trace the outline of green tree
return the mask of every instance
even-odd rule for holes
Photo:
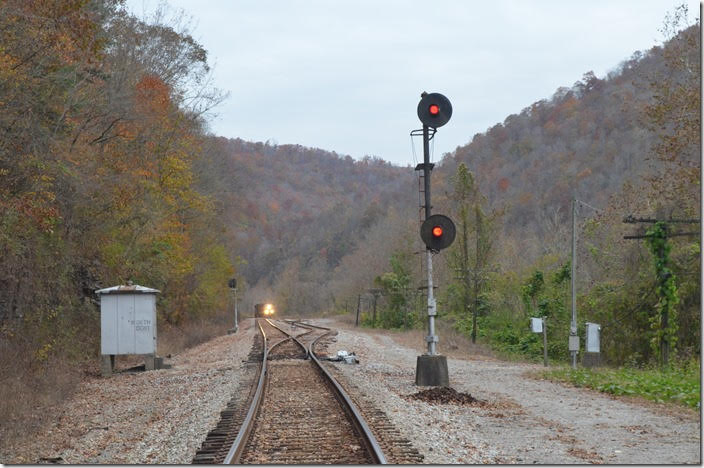
[[[471,333],[472,343],[476,342],[477,330],[477,316],[487,313],[488,304],[485,293],[487,289],[496,231],[497,221],[501,215],[501,211],[491,210],[488,215],[482,206],[487,204],[486,198],[481,193],[473,175],[464,163],[460,163],[452,180],[454,191],[452,196],[458,227],[457,241],[450,252],[450,263],[462,279],[461,283],[456,284],[454,289],[459,292],[461,308],[460,317],[466,324],[471,316]]]
[[[414,317],[411,311],[412,293],[411,289],[412,279],[410,271],[410,259],[407,253],[397,251],[392,254],[390,261],[392,271],[384,273],[376,277],[374,281],[375,286],[381,290],[381,295],[386,298],[386,304],[380,314],[378,321],[378,325],[384,328],[411,328],[414,324]]]

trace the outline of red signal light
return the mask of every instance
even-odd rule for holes
[[[436,226],[432,228],[432,233],[434,237],[441,237],[443,233],[443,230],[441,226]]]
[[[431,104],[429,107],[429,113],[432,115],[438,115],[440,110],[439,106],[435,104]]]

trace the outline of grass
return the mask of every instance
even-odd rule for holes
[[[696,409],[700,408],[701,387],[700,382],[700,366],[697,360],[664,370],[652,369],[617,368],[598,368],[592,369],[584,368],[572,369],[568,367],[543,371],[540,376],[547,379],[568,382],[578,387],[586,387],[610,394],[617,395],[639,396],[660,403],[666,402],[679,404]]]

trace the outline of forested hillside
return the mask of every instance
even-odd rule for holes
[[[118,1],[56,1],[6,1],[0,3],[0,383],[2,429],[26,427],[16,421],[31,422],[30,414],[41,415],[37,409],[64,395],[84,371],[77,363],[94,366],[99,353],[100,325],[95,289],[132,281],[159,289],[159,337],[165,345],[184,334],[168,331],[195,321],[216,321],[228,303],[223,286],[235,271],[215,202],[198,188],[200,176],[194,165],[204,150],[206,114],[223,96],[208,85],[210,71],[205,50],[174,20],[159,19],[147,25],[122,11]],[[180,338],[180,345],[193,341],[193,337]],[[191,325],[192,336],[199,331]]]
[[[204,177],[203,190],[217,200],[233,235],[232,248],[245,262],[237,269],[250,286],[262,280],[270,283],[281,273],[289,260],[298,258],[306,268],[319,261],[324,270],[335,268],[344,256],[350,253],[369,228],[385,215],[389,206],[399,207],[413,202],[413,175],[380,159],[365,158],[361,162],[318,149],[287,145],[278,146],[212,137],[207,153],[199,163],[199,171]]]

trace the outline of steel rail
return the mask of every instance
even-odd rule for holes
[[[306,354],[306,360],[309,356],[309,351],[304,344],[299,341],[297,337],[303,336],[312,332],[314,330],[310,329],[304,333],[298,336],[294,336],[290,333],[285,331],[275,324],[269,319],[265,319],[271,326],[277,329],[288,336],[288,337],[273,345],[271,348],[272,349],[285,341],[292,340],[298,344]]]
[[[267,346],[267,336],[258,320],[257,323],[263,338],[263,352],[262,365],[258,382],[257,389],[254,395],[247,414],[230,449],[222,464],[237,464],[245,448],[247,440],[253,428],[253,424],[258,410],[263,399],[265,382],[268,377],[268,368],[267,364],[268,356],[270,350]],[[290,339],[294,340],[302,349],[306,354],[306,359],[309,353],[305,346],[295,337],[278,327],[269,319],[265,319],[269,324],[288,336],[288,337],[272,345],[271,350]],[[313,332],[311,328],[307,333]]]
[[[310,330],[298,337],[312,332],[314,327],[328,331],[315,339],[307,348],[295,337],[274,324],[269,319],[265,319],[271,326],[290,336],[272,345],[271,349],[290,339],[294,340],[306,353],[333,389],[338,400],[347,411],[353,424],[365,443],[368,452],[373,459],[375,464],[387,464],[386,459],[375,437],[361,414],[347,394],[341,386],[330,373],[326,370],[313,351],[313,348],[317,341],[330,333],[331,329],[308,324],[301,322],[289,322]],[[254,426],[253,422],[263,399],[264,391],[263,391],[268,375],[267,361],[269,352],[266,335],[260,323],[257,324],[263,337],[264,347],[262,366],[257,388],[246,417],[241,426],[237,436],[222,464],[238,464],[246,445],[247,440]]]
[[[267,341],[266,335],[259,321],[257,321],[263,340],[263,356],[261,369],[257,388],[248,412],[229,451],[222,464],[237,464],[245,447],[246,441],[253,427],[252,423],[262,400],[264,386],[267,375],[267,360],[268,356]]]
[[[361,413],[346,392],[333,376],[332,376],[318,359],[313,348],[318,341],[332,332],[331,328],[322,327],[301,322],[294,322],[304,327],[311,327],[328,331],[317,338],[309,345],[308,354],[317,367],[332,385],[339,400],[349,411],[353,423],[367,446],[367,450],[374,460],[374,464],[387,464],[386,458],[376,438],[367,424]]]

